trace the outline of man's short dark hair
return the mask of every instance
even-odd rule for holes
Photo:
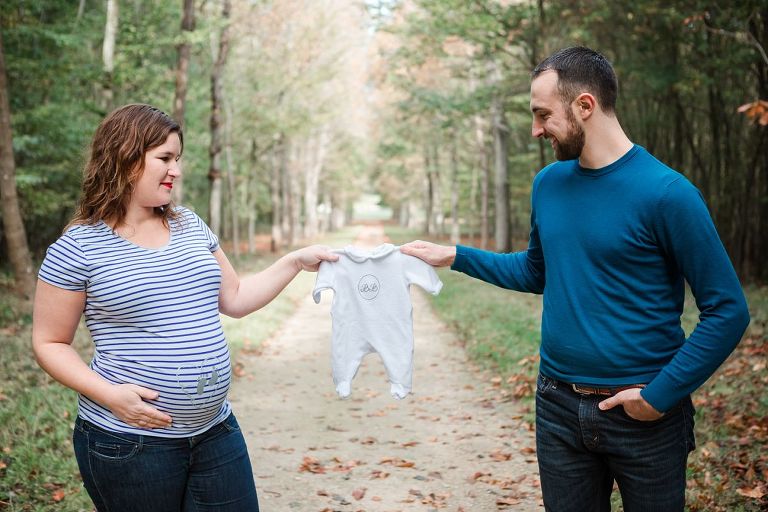
[[[602,54],[586,47],[577,46],[561,49],[540,63],[532,72],[533,80],[544,72],[550,70],[556,71],[558,76],[558,90],[562,100],[569,105],[578,95],[585,91],[593,94],[604,112],[614,112],[618,93],[618,81],[612,65]]]

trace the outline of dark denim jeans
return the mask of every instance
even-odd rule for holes
[[[610,497],[615,479],[619,487],[625,512],[661,512],[684,511],[687,456],[694,447],[694,408],[688,396],[658,420],[643,422],[629,417],[621,406],[605,411],[598,410],[598,403],[608,397],[579,395],[569,386],[539,374],[536,397],[536,427],[537,451],[545,509],[554,512],[610,512]]]
[[[227,419],[200,435],[178,439],[108,432],[78,417],[75,424],[73,438],[75,453],[85,487],[99,512],[190,512],[194,511],[241,512],[257,512],[259,508],[251,466],[245,442],[234,415],[230,415]]]

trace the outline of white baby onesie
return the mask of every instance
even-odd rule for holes
[[[415,257],[403,254],[393,244],[384,244],[369,252],[352,246],[334,251],[341,256],[337,262],[321,262],[313,294],[314,301],[319,304],[322,290],[333,289],[334,295],[331,311],[333,328],[332,341],[332,373],[337,392],[341,398],[347,398],[351,392],[351,382],[356,374],[364,356],[375,351],[380,355],[387,372],[392,396],[397,399],[405,398],[411,391],[413,368],[413,334],[412,307],[409,290],[412,283],[437,296],[443,285],[432,266]]]

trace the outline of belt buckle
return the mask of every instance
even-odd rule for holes
[[[571,386],[574,392],[581,395],[590,395],[595,393],[590,389],[591,390],[589,390],[581,388],[579,385],[575,384],[571,384]]]

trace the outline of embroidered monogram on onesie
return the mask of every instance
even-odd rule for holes
[[[443,285],[432,266],[415,257],[403,254],[393,244],[384,244],[369,252],[353,246],[333,251],[341,256],[337,262],[321,262],[313,294],[315,302],[320,303],[322,289],[333,289],[334,295],[331,311],[333,328],[332,339],[332,371],[337,393],[343,399],[351,394],[351,383],[363,359],[367,354],[375,352],[382,358],[391,386],[391,395],[397,399],[403,399],[411,392],[413,368],[413,334],[412,307],[409,290],[412,283],[437,296]]]

